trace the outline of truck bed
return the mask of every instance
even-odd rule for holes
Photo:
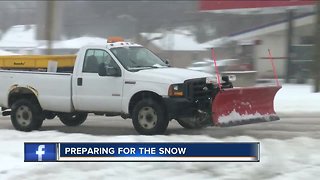
[[[34,89],[37,93],[36,95],[43,110],[55,111],[60,112],[71,112],[73,108],[72,103],[72,95],[71,90],[72,82],[72,74],[68,73],[50,73],[46,72],[24,71],[0,70],[0,80],[1,84],[0,89],[0,107],[8,107],[8,95],[11,90],[16,86],[21,87],[28,87]]]

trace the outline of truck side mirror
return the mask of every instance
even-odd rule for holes
[[[107,76],[107,73],[106,68],[104,63],[100,63],[102,64],[99,64],[98,72],[99,76]]]
[[[164,63],[170,67],[170,63],[169,59],[162,59],[161,57],[161,59]]]
[[[170,61],[167,59],[165,59],[165,64],[170,65]]]
[[[107,76],[113,76],[117,77],[121,76],[121,75],[116,67],[106,67]]]

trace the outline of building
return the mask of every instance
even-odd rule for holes
[[[269,58],[268,49],[270,49],[276,66],[279,77],[282,78],[286,75],[287,59],[287,28],[288,24],[287,20],[280,20],[278,21],[272,22],[261,26],[255,27],[231,34],[229,36],[216,39],[207,42],[211,47],[216,48],[217,55],[219,59],[237,58],[241,58],[241,51],[245,50],[245,53],[248,58],[252,58],[254,69],[258,71],[258,78],[269,78],[273,76],[272,67]],[[312,41],[314,33],[314,27],[315,17],[314,13],[307,13],[294,18],[293,25],[294,29],[293,46],[309,46],[313,43]],[[295,55],[299,57],[299,54]]]

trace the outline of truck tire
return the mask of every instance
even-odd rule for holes
[[[59,118],[62,123],[67,126],[78,126],[82,124],[87,119],[87,115],[89,114],[86,113],[62,113],[58,115]]]
[[[163,134],[166,130],[168,126],[169,120],[168,116],[167,116],[164,108],[162,105],[151,99],[143,99],[136,104],[133,110],[132,119],[133,125],[136,131],[140,134],[144,135],[148,135]]]
[[[15,129],[22,131],[28,132],[34,130],[39,130],[42,125],[44,118],[43,120],[42,112],[41,108],[39,104],[35,102],[33,102],[27,99],[20,99],[13,103],[11,107],[11,121]]]
[[[181,119],[177,119],[177,121],[180,125],[186,129],[200,129],[206,127],[206,126],[191,120],[189,119],[191,118],[179,118]]]

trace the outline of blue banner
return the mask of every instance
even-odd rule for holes
[[[25,144],[25,161],[39,161],[39,156],[42,161],[53,161],[52,157],[56,157],[55,161],[255,161],[259,161],[260,157],[259,143],[180,143],[156,143],[149,142],[145,143],[66,143],[48,144],[44,143],[30,144]],[[51,148],[52,145],[57,148]]]
[[[196,161],[259,161],[259,143],[59,143],[59,160],[69,160],[74,161],[81,160],[85,161],[88,159],[92,160],[123,161]]]

